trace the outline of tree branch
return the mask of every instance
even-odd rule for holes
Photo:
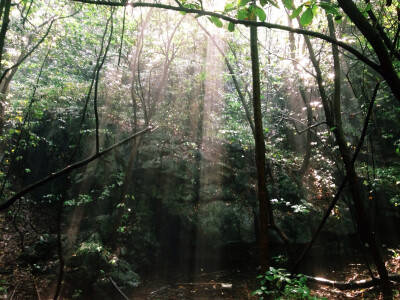
[[[150,131],[154,131],[156,128],[152,129],[151,125],[143,130],[115,144],[104,150],[97,153],[92,156],[74,164],[68,166],[56,172],[51,174],[44,178],[30,185],[21,191],[17,193],[11,197],[5,202],[0,205],[0,212],[4,210],[9,207],[19,199],[31,191],[55,179],[76,169],[86,165],[95,160],[107,154],[113,150],[126,143]]]
[[[128,3],[104,1],[88,0],[70,0],[76,2],[101,5],[122,7],[126,5],[134,8],[137,7],[151,7],[176,11],[194,14],[201,16],[211,16],[216,17],[234,24],[241,24],[247,26],[267,27],[266,28],[282,30],[314,37],[319,38],[333,44],[337,45],[351,53],[358,58],[358,59],[366,64],[383,76],[384,73],[379,65],[369,59],[357,50],[345,43],[332,38],[324,34],[299,28],[292,28],[287,26],[265,22],[261,22],[244,20],[239,20],[219,13],[196,9],[188,8],[180,6],[164,5],[165,4],[140,2],[134,3]]]

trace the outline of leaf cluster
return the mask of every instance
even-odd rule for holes
[[[275,299],[319,299],[312,295],[310,290],[306,284],[307,279],[304,275],[300,274],[293,277],[283,268],[275,268],[271,266],[269,270],[263,275],[256,276],[260,279],[260,283],[261,287],[252,293],[254,295],[258,295],[260,296],[259,300],[263,299],[263,295],[271,295]]]

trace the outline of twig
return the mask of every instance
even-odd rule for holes
[[[20,284],[20,282],[18,282],[17,286],[16,286],[11,295],[9,299],[7,300],[12,300]]]
[[[36,292],[38,300],[41,300],[40,294],[37,287],[35,280],[33,280]]]
[[[170,287],[172,285],[166,285],[168,286],[164,286],[156,290],[151,292],[150,294],[153,296],[157,294],[157,293]]]
[[[123,16],[124,14],[123,19],[122,32],[121,36],[121,40],[119,52],[118,61],[118,65],[119,67],[121,58],[122,52],[122,50],[124,38],[125,29],[126,13],[126,5],[124,8]]]
[[[110,281],[118,291],[123,297],[124,299],[129,300],[129,299],[122,291],[118,286],[113,280],[110,276],[109,279]]]
[[[113,20],[114,8],[113,10],[112,8],[110,17],[107,22],[106,28],[102,39],[101,47],[96,67],[97,67],[95,80],[94,103],[95,124],[96,134],[96,152],[99,152],[100,147],[99,143],[99,127],[98,104],[98,89],[100,72],[104,63],[110,46],[113,33]],[[108,41],[107,45],[104,50],[104,54],[100,62],[100,57],[102,56],[103,52],[104,45],[104,41],[107,31],[108,24],[110,21],[110,32]]]

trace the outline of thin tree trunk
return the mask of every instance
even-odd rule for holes
[[[252,68],[253,92],[253,105],[254,113],[255,135],[255,154],[257,171],[258,187],[259,212],[260,218],[260,254],[261,272],[264,273],[269,269],[270,263],[269,234],[269,217],[268,213],[269,209],[269,198],[266,186],[266,169],[265,146],[263,125],[262,121],[261,102],[260,79],[259,61],[258,52],[258,46],[257,27],[253,26],[250,26],[250,40]]]
[[[343,163],[345,166],[346,174],[350,186],[350,190],[356,210],[356,221],[363,241],[367,242],[382,282],[385,296],[389,295],[390,291],[390,283],[384,262],[373,234],[369,226],[365,213],[365,209],[360,194],[359,179],[355,170],[354,164],[344,133],[341,119],[340,102],[340,69],[337,45],[332,45],[332,51],[334,59],[334,63],[335,81],[334,80],[335,89],[333,97],[333,104],[329,99],[323,85],[322,75],[320,67],[315,55],[310,41],[308,37],[304,36],[306,44],[310,54],[310,58],[316,71],[316,77],[326,117],[327,123],[333,132],[341,154]],[[328,22],[331,36],[334,36],[333,22]]]
[[[119,203],[122,204],[118,209],[113,226],[113,232],[115,233],[121,225],[122,216],[126,205],[126,199],[132,179],[133,172],[133,168],[141,143],[142,139],[139,137],[131,149],[129,161],[125,171],[125,176]],[[175,27],[170,37],[169,37],[166,49],[162,77],[155,96],[152,100],[151,107],[149,107],[147,118],[145,116],[145,123],[148,125],[152,116],[155,114],[155,108],[161,97],[161,93],[165,86],[167,81],[168,70],[175,56],[171,47],[172,41],[175,35],[177,29],[181,23],[184,17],[182,17]],[[139,66],[140,60],[140,50],[138,48],[139,54],[134,56],[138,60],[132,63],[131,71],[135,74],[135,69],[132,67]],[[114,234],[114,240],[112,242],[114,250],[118,248],[117,239],[118,234]],[[146,17],[145,23],[142,28],[142,32],[150,19],[151,10]],[[135,97],[135,92],[134,94],[131,88],[131,93],[132,97]],[[143,105],[145,105],[145,99],[143,99]],[[135,84],[132,81],[132,86]],[[171,57],[169,56],[172,51]],[[133,80],[136,78],[134,75]],[[131,100],[135,102],[135,99]],[[142,33],[141,36],[143,38]]]
[[[380,68],[382,76],[384,77],[397,100],[400,101],[400,79],[397,72],[394,68],[390,54],[390,49],[387,48],[378,31],[371,25],[363,14],[352,0],[337,0],[339,5],[347,15],[360,31],[370,44],[374,50],[380,63]]]
[[[4,44],[6,36],[6,31],[7,33],[8,26],[10,19],[9,19],[11,4],[11,0],[3,0],[1,1],[2,11],[3,13],[3,6],[4,8],[4,16],[2,19],[2,24],[0,32],[0,71],[1,69],[2,63],[2,59]]]

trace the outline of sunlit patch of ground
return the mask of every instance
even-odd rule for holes
[[[328,299],[383,299],[379,288],[373,287],[364,289],[352,290],[341,290],[320,285],[311,285],[314,294],[319,297],[325,297]],[[362,269],[360,264],[349,264],[349,267],[345,269],[341,273],[343,279],[340,280],[347,282],[356,281],[370,278],[367,271]],[[389,274],[400,274],[400,249],[389,249],[386,255],[386,266]],[[393,288],[394,293],[393,295],[393,299],[400,299],[400,283],[394,283]]]

